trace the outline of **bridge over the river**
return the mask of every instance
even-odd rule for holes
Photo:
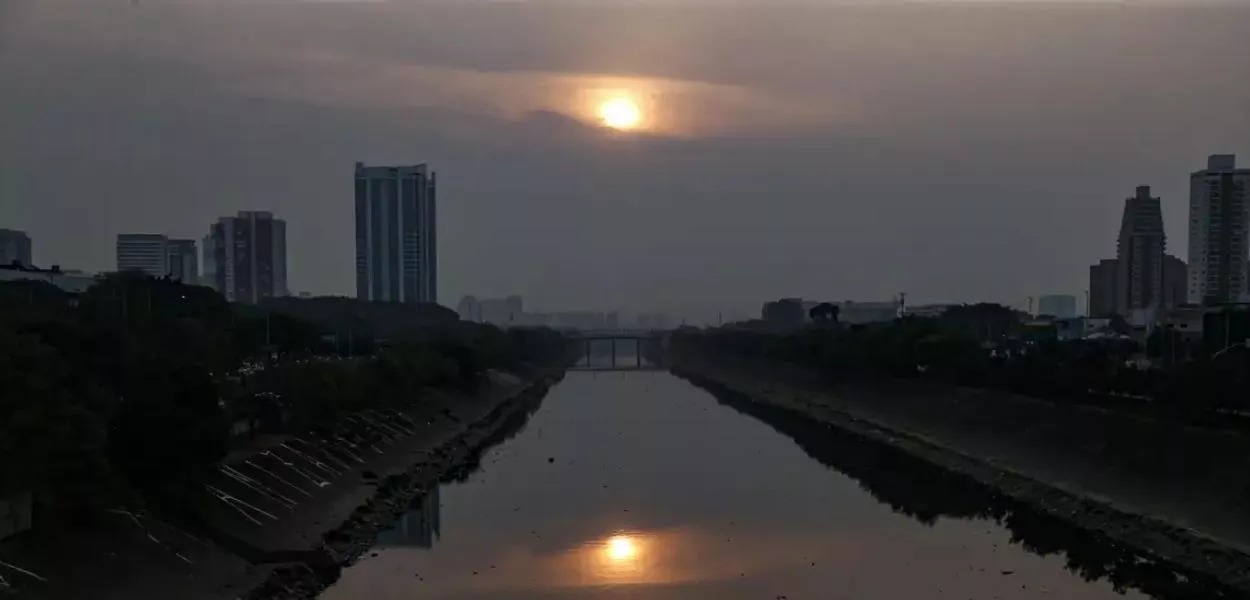
[[[582,358],[571,370],[596,371],[618,371],[663,370],[663,358],[671,331],[665,330],[622,329],[575,330],[566,334],[570,338],[579,341],[582,345]],[[595,364],[595,349],[602,351],[607,348],[609,358],[606,364]],[[618,342],[626,342],[626,346],[632,346],[632,354],[627,350],[624,357],[618,353]]]

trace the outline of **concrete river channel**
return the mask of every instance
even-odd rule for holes
[[[325,600],[638,598],[651,600],[814,599],[1017,599],[1206,598],[1205,583],[1177,574],[1125,549],[1001,498],[991,491],[888,447],[873,444],[785,412],[733,398],[719,397],[665,372],[645,372],[572,372],[551,391],[535,414],[485,454],[475,468],[448,475],[434,491],[413,502],[412,510],[378,538],[377,544],[320,596]]]

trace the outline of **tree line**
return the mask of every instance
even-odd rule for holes
[[[227,453],[241,422],[252,432],[294,432],[329,426],[351,411],[419,400],[429,388],[474,389],[487,369],[521,372],[560,360],[569,350],[563,337],[550,329],[502,330],[486,325],[463,323],[434,307],[419,307],[423,317],[401,322],[403,330],[386,325],[401,306],[374,307],[352,300],[282,302],[275,306],[234,306],[212,289],[130,274],[109,275],[80,295],[70,295],[42,281],[0,283],[0,497],[33,492],[42,510],[81,515],[100,505],[176,501]]]
[[[831,381],[882,376],[938,381],[962,386],[995,389],[1056,401],[1143,410],[1192,421],[1208,422],[1240,420],[1241,413],[1250,409],[1250,352],[1238,347],[1223,353],[1190,349],[1188,361],[1180,362],[1155,361],[1155,366],[1142,365],[1139,357],[1172,355],[1181,343],[1175,331],[1160,330],[1143,345],[1120,336],[1062,341],[1052,335],[1031,336],[1020,312],[999,305],[985,304],[953,307],[939,317],[903,317],[887,323],[852,325],[839,324],[833,314],[798,329],[776,331],[761,327],[731,326],[706,330],[683,329],[672,340],[673,351],[728,356],[759,362],[780,362],[811,367]],[[1208,329],[1229,322],[1228,316],[1215,315]]]

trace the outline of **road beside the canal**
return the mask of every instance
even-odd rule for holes
[[[1003,495],[1183,572],[1213,579],[1240,593],[1250,595],[1250,516],[1243,510],[1250,443],[1243,434],[1175,426],[1121,414],[1078,407],[1062,407],[1017,396],[891,381],[830,385],[807,370],[714,357],[686,356],[671,357],[673,373],[719,395],[730,395],[740,401],[778,408],[900,450],[956,474],[962,475]]]

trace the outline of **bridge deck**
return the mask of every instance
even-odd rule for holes
[[[572,366],[567,371],[594,372],[659,372],[666,371],[665,367],[653,365],[633,366],[583,366]]]

